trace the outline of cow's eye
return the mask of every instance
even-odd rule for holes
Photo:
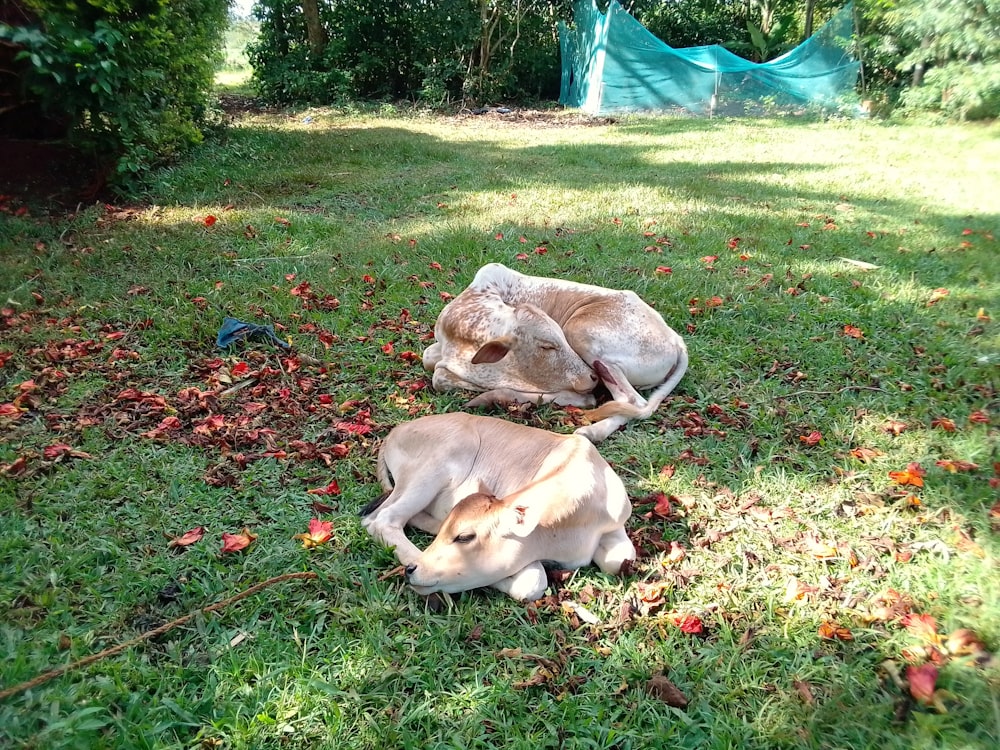
[[[556,344],[548,342],[540,344],[540,348],[548,351],[555,350],[558,348]]]
[[[473,532],[468,532],[466,533],[459,534],[454,537],[453,542],[457,544],[468,544],[476,538],[476,534]]]

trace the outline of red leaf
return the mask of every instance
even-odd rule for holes
[[[837,640],[848,641],[853,640],[853,635],[849,629],[829,621],[824,621],[820,626],[818,632],[821,638],[829,640]]]
[[[976,464],[968,461],[957,459],[953,460],[949,459],[937,460],[936,465],[952,473],[955,473],[961,471],[974,471],[980,467]]]
[[[309,521],[309,529],[308,533],[294,534],[293,538],[302,540],[304,549],[310,549],[316,547],[325,543],[332,538],[332,529],[333,525],[331,521],[322,521],[319,519],[314,518]]]
[[[989,424],[990,418],[986,412],[981,410],[977,410],[969,414],[969,423]]]
[[[799,440],[804,444],[811,447],[819,444],[822,440],[822,434],[818,431],[814,430],[807,435],[803,435],[799,436]]]
[[[861,329],[853,325],[848,324],[844,326],[842,333],[846,336],[855,338],[860,340],[864,338],[864,334]]]
[[[925,614],[911,613],[906,614],[901,618],[900,623],[912,634],[922,638],[931,642],[936,642],[938,638],[936,627],[936,621],[933,616]]]
[[[287,218],[281,217],[275,217],[274,221],[277,223],[282,225],[286,227],[290,226],[290,222]]]
[[[47,460],[57,460],[63,457],[86,458],[93,458],[89,454],[74,449],[70,446],[65,444],[53,444],[43,449],[43,457]]]
[[[873,459],[886,454],[876,448],[868,448],[862,447],[860,448],[851,448],[851,455],[863,463],[867,463]]]
[[[5,403],[0,405],[0,418],[8,419],[12,421],[20,418],[23,413],[28,410],[11,403]]]
[[[168,544],[168,548],[181,547],[185,547],[197,542],[204,536],[204,527],[197,527],[178,537],[171,539]]]
[[[941,429],[947,432],[955,432],[957,428],[953,420],[945,417],[937,417],[931,421],[931,427]]]
[[[657,274],[668,275],[673,273],[671,267],[661,265],[656,267],[655,272]]]
[[[222,533],[223,544],[221,550],[221,554],[226,554],[236,552],[244,549],[250,545],[258,536],[251,533],[248,528],[244,527],[242,531],[237,534]]]
[[[217,221],[217,217],[213,215],[207,215],[203,221],[204,226],[209,227],[213,226]]]
[[[695,635],[703,633],[705,627],[699,617],[693,615],[680,615],[673,618],[674,624],[684,633]]]
[[[937,288],[932,293],[926,304],[928,307],[936,303],[950,294],[949,290],[945,288]]]
[[[918,666],[909,665],[906,669],[906,675],[910,693],[915,700],[924,705],[930,705],[934,703],[934,696],[938,671],[933,664],[928,663]]]
[[[907,424],[897,420],[890,419],[883,425],[883,429],[887,432],[896,436],[900,435],[903,432],[909,428]]]
[[[324,496],[335,495],[339,495],[341,491],[336,480],[332,480],[326,487],[311,489],[307,490],[307,494]]]
[[[895,483],[903,486],[910,485],[918,487],[923,487],[923,477],[927,473],[918,462],[910,462],[905,470],[889,472],[889,478]]]

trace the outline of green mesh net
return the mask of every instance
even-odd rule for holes
[[[771,114],[811,106],[827,109],[856,105],[854,90],[860,65],[850,53],[854,27],[853,4],[846,5],[815,34],[788,53],[764,63],[753,63],[717,45],[674,49],[651,34],[615,0],[611,0],[607,13],[601,13],[594,0],[578,0],[574,6],[574,27],[559,23],[562,64],[561,104],[593,114],[648,110],[669,111],[699,116]]]

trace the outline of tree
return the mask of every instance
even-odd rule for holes
[[[898,0],[886,3],[885,21],[889,29],[897,35],[904,53],[897,63],[897,68],[912,75],[911,84],[902,97],[903,107],[909,110],[933,110],[961,118],[996,117],[1000,112],[1000,0]]]
[[[148,170],[201,140],[208,122],[209,96],[226,26],[229,0],[143,0],[127,3],[116,0],[25,0],[25,5],[37,13],[40,23],[16,27],[0,25],[0,39],[19,48],[18,58],[27,63],[23,84],[44,111],[67,122],[70,139],[102,164],[111,183],[125,189],[135,185]]]

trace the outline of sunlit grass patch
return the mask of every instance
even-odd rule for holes
[[[1000,159],[991,129],[884,127],[873,123],[707,122],[631,117],[597,124],[470,120],[312,109],[250,116],[164,172],[136,208],[94,206],[62,221],[6,216],[0,230],[4,306],[0,322],[0,404],[16,405],[0,415],[0,640],[11,657],[0,668],[0,689],[109,646],[284,572],[316,571],[319,580],[285,582],[99,663],[0,703],[0,738],[26,746],[189,747],[494,747],[993,747],[998,739],[995,662],[948,651],[947,635],[967,627],[993,652],[1000,642],[996,504],[997,176],[970,164]],[[689,373],[657,414],[612,436],[600,448],[625,481],[636,509],[629,524],[643,555],[629,576],[609,577],[592,568],[555,579],[549,597],[526,607],[488,590],[453,597],[441,612],[428,612],[394,571],[396,559],[363,532],[355,512],[382,492],[373,475],[378,440],[394,425],[418,415],[460,409],[464,394],[433,394],[418,360],[442,306],[492,260],[532,273],[637,290],[685,337],[692,357]],[[885,663],[904,671],[908,661],[938,664],[947,714],[913,703]],[[222,352],[213,345],[224,316],[273,326],[292,353],[258,341]],[[561,408],[540,407],[495,414],[564,433],[572,428]],[[296,538],[314,516],[333,522],[331,541],[309,551]],[[247,528],[257,537],[243,552],[222,554],[222,536]],[[667,678],[689,703],[683,711],[649,686],[653,677]],[[934,617],[933,637],[905,627],[905,614]],[[169,543],[199,525],[203,539],[180,550]]]

